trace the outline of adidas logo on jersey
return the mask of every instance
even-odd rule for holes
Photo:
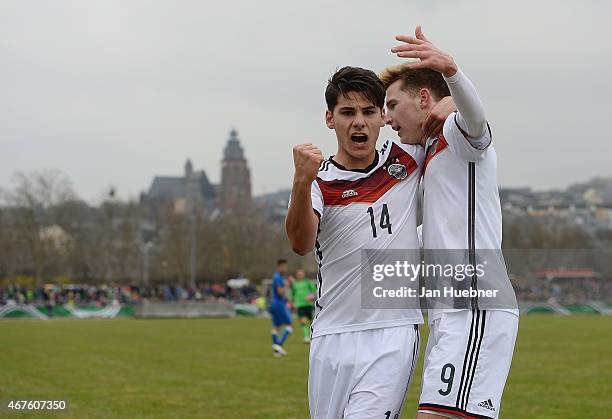
[[[347,198],[355,196],[359,195],[358,194],[355,190],[349,189],[350,190],[345,190],[342,194],[342,198]]]
[[[489,399],[479,403],[478,406],[481,407],[485,408],[494,412],[496,410],[493,406],[491,399]]]
[[[402,164],[399,164],[395,163],[390,165],[389,165],[387,170],[389,175],[393,176],[394,177],[399,180],[404,180],[407,176],[407,171],[406,167]]]

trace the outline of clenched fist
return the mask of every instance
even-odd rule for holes
[[[314,181],[318,173],[320,165],[324,158],[321,149],[310,143],[293,146],[293,154],[295,169],[295,175],[294,180],[297,182],[309,184]]]

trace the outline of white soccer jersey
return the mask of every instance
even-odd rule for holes
[[[315,251],[318,264],[317,295],[312,331],[313,337],[329,334],[422,323],[422,314],[418,309],[362,309],[361,273],[360,269],[362,249],[419,249],[416,226],[417,190],[425,153],[422,147],[391,141],[386,141],[373,164],[364,170],[347,170],[331,159],[324,161],[311,189],[312,207],[320,216],[319,228]],[[418,303],[418,299],[412,299],[407,305]]]
[[[423,178],[423,244],[426,249],[466,249],[473,247],[480,249],[500,249],[502,238],[502,217],[497,182],[497,157],[491,142],[490,130],[486,131],[484,138],[479,141],[483,148],[477,148],[465,138],[456,121],[456,112],[447,117],[443,128],[443,132],[437,139],[429,138],[426,145],[427,153]]]
[[[502,215],[497,183],[497,157],[491,142],[491,133],[488,128],[482,138],[469,142],[457,122],[457,113],[447,116],[442,133],[436,139],[428,138],[422,183],[423,187],[423,245],[425,249],[459,249],[466,250],[487,249],[501,249],[502,239]],[[514,299],[514,294],[507,276],[501,280],[501,285]],[[441,313],[436,310],[429,317],[438,318]],[[518,314],[517,310],[509,309],[508,311]]]

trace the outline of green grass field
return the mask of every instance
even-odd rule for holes
[[[0,321],[0,399],[67,399],[71,405],[66,411],[55,413],[0,413],[1,417],[114,418],[307,418],[307,368],[308,346],[300,342],[299,329],[288,341],[289,356],[279,359],[271,355],[268,321],[254,318],[228,319],[182,319],[160,320],[121,319],[109,320],[24,320]],[[514,360],[502,407],[502,418],[609,418],[612,406],[612,319],[601,316],[583,316],[565,317],[535,315],[522,317]],[[420,385],[423,345],[419,365],[401,418],[413,418]]]

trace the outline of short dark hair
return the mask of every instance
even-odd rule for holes
[[[328,110],[333,111],[337,104],[339,95],[346,97],[349,92],[356,92],[361,94],[376,106],[382,109],[384,105],[385,93],[386,89],[379,77],[373,71],[357,67],[346,66],[336,71],[329,80],[325,93],[325,97]]]
[[[422,88],[427,88],[435,99],[439,100],[446,96],[450,96],[450,91],[441,73],[435,71],[427,68],[411,69],[403,65],[397,65],[386,68],[382,73],[380,77],[386,90],[390,85],[399,80],[402,80],[402,89],[415,93]]]
[[[287,262],[287,260],[283,259],[278,259],[277,261],[277,265],[275,266],[280,266],[280,265],[288,263]]]

